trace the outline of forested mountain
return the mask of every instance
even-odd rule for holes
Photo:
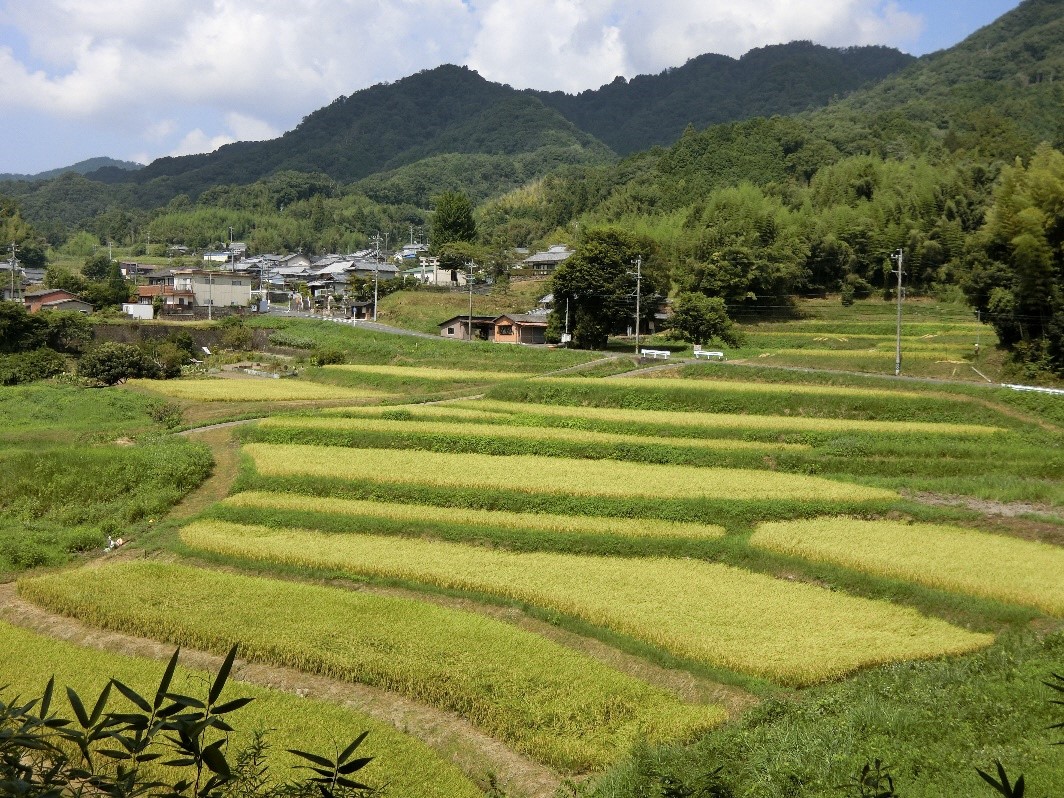
[[[600,139],[621,155],[674,143],[689,124],[699,129],[715,124],[761,116],[788,115],[818,107],[900,70],[916,59],[892,48],[874,46],[834,49],[804,41],[753,49],[738,59],[708,53],[689,60],[685,65],[654,75],[640,75],[627,82],[622,76],[598,89],[571,95],[560,92],[532,92],[549,106],[555,108],[576,125]]]
[[[0,173],[0,181],[38,181],[52,179],[70,172],[83,175],[92,173],[100,169],[107,168],[130,171],[143,168],[142,164],[129,161],[122,161],[107,157],[96,157],[81,161],[72,165],[30,175],[28,174]]]
[[[529,171],[518,176],[523,181],[564,163],[603,163],[612,156],[607,148],[532,96],[486,80],[467,68],[446,65],[408,77],[393,84],[381,84],[339,99],[306,117],[295,129],[271,141],[233,143],[209,154],[161,158],[135,173],[106,169],[92,174],[94,179],[110,182],[134,182],[146,188],[139,194],[163,201],[182,193],[194,197],[215,184],[249,184],[281,171],[321,173],[343,184],[409,166],[417,161],[442,155],[472,155],[506,159],[525,157]]]

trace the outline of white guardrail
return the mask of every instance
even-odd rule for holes
[[[1018,391],[1044,393],[1064,396],[1064,389],[1060,389],[1014,384],[1001,384],[1001,387],[1007,388]]]

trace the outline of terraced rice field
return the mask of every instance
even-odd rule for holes
[[[108,628],[222,654],[238,639],[243,657],[382,687],[457,713],[526,754],[567,771],[598,769],[617,759],[639,736],[654,739],[687,738],[722,721],[725,713],[713,706],[684,706],[674,696],[619,673],[579,653],[491,618],[414,601],[222,573],[162,563],[131,563],[22,581],[19,593],[44,607]]]
[[[253,729],[270,730],[267,739],[271,747],[267,758],[273,777],[282,779],[291,774],[295,759],[284,752],[287,747],[330,753],[337,744],[344,745],[365,730],[370,732],[360,751],[375,759],[362,773],[374,785],[388,784],[395,793],[413,798],[480,798],[482,792],[453,765],[438,757],[426,744],[362,713],[332,703],[231,681],[222,698],[252,697],[254,701],[230,717],[239,730],[231,739],[229,751],[238,751],[249,743]],[[64,689],[71,686],[84,700],[95,700],[108,678],[117,678],[142,694],[153,695],[164,667],[159,662],[80,647],[0,622],[0,683],[9,687],[4,697],[10,699],[12,693],[26,697],[38,695],[51,675],[56,679],[56,708],[70,716]],[[190,696],[201,696],[210,682],[206,672],[178,668],[172,689]],[[112,690],[112,706],[122,707],[122,698]]]
[[[802,475],[738,469],[693,468],[608,461],[593,461],[527,456],[454,455],[432,452],[263,444],[248,444],[244,448],[261,474],[269,476],[301,475],[449,487],[497,488],[500,484],[511,490],[538,493],[564,493],[611,497],[706,498],[744,500],[802,499],[851,502],[891,500],[894,492]]]
[[[225,379],[149,380],[138,379],[127,381],[127,385],[171,398],[207,402],[247,402],[378,399],[387,396],[384,392],[371,389],[360,389],[344,388],[291,379]]]
[[[352,531],[359,531],[359,522],[370,518],[412,523],[429,528],[436,524],[462,525],[477,529],[488,528],[537,531],[562,535],[582,534],[640,538],[687,538],[701,540],[718,538],[726,533],[723,527],[705,524],[674,522],[657,519],[632,519],[464,509],[371,501],[351,500],[259,492],[242,492],[225,499],[221,505],[230,508],[259,509],[310,512],[322,512],[349,517]]]
[[[662,439],[653,437],[560,428],[509,426],[478,424],[472,421],[461,423],[427,420],[412,426],[408,421],[376,418],[296,417],[273,416],[258,423],[261,429],[277,429],[345,433],[369,432],[389,435],[401,441],[405,435],[438,438],[458,437],[465,440],[477,439],[506,440],[526,442],[549,441],[605,446],[621,444],[632,447],[653,447],[662,445]],[[696,449],[721,449],[767,451],[801,451],[809,449],[809,445],[789,443],[764,443],[723,438],[691,438],[669,438],[668,446]]]
[[[753,546],[801,558],[834,563],[874,574],[906,580],[933,587],[1034,607],[1057,617],[1064,617],[1064,548],[956,527],[888,521],[871,521],[843,518],[821,518],[808,520],[766,523],[759,526],[749,541]]]
[[[489,400],[481,400],[474,402],[459,402],[432,409],[427,408],[409,411],[416,415],[424,414],[430,417],[436,414],[482,412],[489,415],[504,414],[508,415],[523,414],[537,417],[582,419],[610,423],[682,428],[690,430],[733,430],[832,433],[879,433],[900,436],[924,435],[974,437],[983,437],[1004,431],[1000,427],[972,424],[934,423],[914,421],[877,421],[831,418],[802,417],[649,410],[643,409],[521,403]],[[362,410],[343,408],[336,411],[361,414]],[[367,408],[365,412],[370,415],[379,412],[379,408]]]
[[[513,371],[498,371],[462,369],[447,369],[411,366],[341,364],[324,366],[322,370],[325,374],[368,375],[411,378],[423,380],[437,380],[443,382],[495,382],[513,379],[526,375]]]
[[[182,529],[182,540],[193,549],[247,559],[402,580],[491,595],[561,612],[632,637],[691,660],[792,685],[805,685],[836,677],[873,664],[976,650],[992,642],[992,636],[972,633],[905,608],[831,592],[808,585],[789,583],[722,565],[684,560],[585,557],[547,553],[519,554],[454,544],[362,535],[337,536],[296,529],[282,530],[203,520]]]

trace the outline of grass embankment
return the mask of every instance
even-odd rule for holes
[[[724,714],[720,708],[684,705],[672,695],[613,670],[581,654],[497,620],[415,601],[155,563],[134,563],[21,581],[21,595],[50,609],[96,625],[220,653],[239,639],[242,657],[382,687],[455,712],[529,756],[559,768],[578,771],[601,768],[617,759],[639,737],[658,741],[690,737],[722,721]]]
[[[469,308],[469,296],[467,292],[435,289],[420,289],[393,293],[381,298],[378,309],[378,320],[382,323],[430,334],[438,334],[440,323],[452,317],[467,315]],[[479,316],[495,316],[507,313],[527,313],[536,306],[539,299],[551,291],[548,280],[514,281],[500,284],[487,293],[475,290],[473,312]]]
[[[598,353],[572,350],[517,346],[505,346],[488,342],[469,342],[382,333],[349,325],[324,323],[320,320],[270,317],[252,317],[246,322],[249,326],[280,330],[288,340],[302,340],[305,349],[321,348],[339,350],[347,355],[349,362],[373,365],[419,366],[438,367],[442,363],[459,370],[511,371],[522,373],[543,373],[592,361],[601,357]]]
[[[995,759],[1003,762],[1013,780],[1024,773],[1029,796],[1064,796],[1064,773],[1059,746],[1051,745],[1062,736],[1047,727],[1061,721],[1060,710],[1048,702],[1058,696],[1042,684],[1064,659],[1064,634],[1058,632],[1042,639],[1030,634],[1009,634],[984,651],[963,657],[896,664],[859,673],[844,681],[810,688],[799,696],[770,699],[690,746],[644,746],[585,793],[590,798],[631,798],[662,794],[666,785],[694,790],[711,770],[721,766],[721,779],[732,795],[768,798],[819,798],[847,793],[838,785],[851,785],[865,764],[877,758],[889,766],[897,795],[907,798],[942,798],[946,796],[993,796],[974,768],[993,773]]]
[[[971,633],[908,609],[704,562],[643,558],[607,558],[545,553],[512,553],[454,544],[360,535],[339,536],[295,529],[281,530],[202,520],[182,529],[182,541],[192,548],[226,556],[428,584],[443,588],[489,594],[558,612],[627,635],[689,660],[790,685],[810,684],[874,664],[975,650],[993,641],[989,635]]]
[[[749,541],[753,546],[800,558],[829,562],[883,576],[899,578],[938,588],[1034,607],[1056,617],[1064,617],[1064,548],[955,527],[887,521],[869,521],[840,518],[822,518],[800,521],[761,524]]]
[[[443,761],[423,743],[361,713],[327,702],[230,681],[223,698],[252,697],[254,701],[228,718],[237,730],[229,740],[230,760],[251,742],[253,730],[267,730],[268,758],[272,778],[281,780],[298,775],[291,769],[298,763],[285,749],[294,748],[331,755],[364,731],[371,732],[358,751],[375,759],[360,775],[374,785],[387,785],[398,794],[415,798],[479,798],[483,794],[452,765]],[[50,676],[56,677],[55,709],[72,717],[64,687],[72,687],[84,701],[94,701],[109,678],[116,678],[144,695],[153,695],[163,671],[163,663],[80,647],[0,623],[0,683],[8,686],[3,698],[18,694],[25,700],[40,694]],[[178,667],[171,690],[191,696],[201,696],[210,682],[209,673]],[[112,690],[112,707],[124,707],[124,698]]]
[[[103,547],[108,534],[127,537],[165,515],[166,511],[207,477],[213,464],[209,451],[200,444],[163,435],[166,426],[154,418],[168,418],[162,402],[116,389],[83,389],[44,385],[0,389],[0,469],[5,476],[0,502],[0,575],[43,565],[59,565],[73,554]]]

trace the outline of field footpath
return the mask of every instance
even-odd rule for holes
[[[479,785],[486,786],[486,775],[493,774],[501,787],[509,793],[530,798],[552,798],[561,784],[561,778],[548,768],[514,752],[499,741],[485,734],[457,715],[424,705],[385,690],[310,674],[293,669],[244,661],[237,658],[231,677],[242,682],[326,701],[360,711],[419,739],[445,759],[451,761]],[[150,639],[95,628],[68,617],[49,612],[19,597],[14,583],[0,585],[0,620],[48,636],[81,646],[164,662],[172,655],[175,646]],[[216,672],[222,663],[223,657],[183,647],[181,654],[182,666]]]

